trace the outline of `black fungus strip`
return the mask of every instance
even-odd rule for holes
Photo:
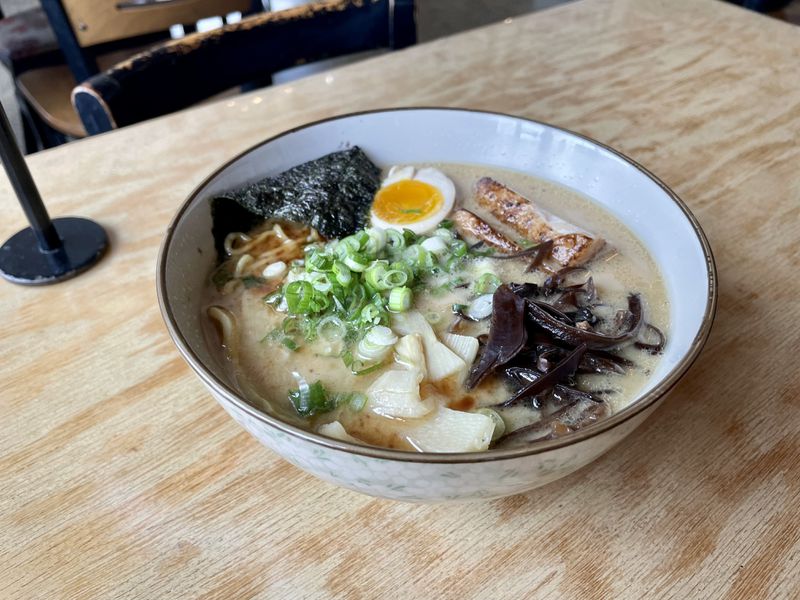
[[[480,240],[469,246],[469,251],[473,251],[477,250],[481,248],[485,245],[483,241],[481,240]]]
[[[587,352],[582,359],[578,367],[578,373],[605,374],[625,374],[626,371],[621,364],[611,359],[591,354]]]
[[[543,372],[531,367],[523,366],[509,366],[504,369],[505,374],[521,387],[526,385],[542,377]]]
[[[545,373],[546,373],[554,369],[558,365],[563,354],[562,349],[549,349],[551,350],[546,350],[538,354],[536,363],[537,369]]]
[[[533,300],[528,300],[528,306],[534,305],[547,313],[554,318],[566,324],[574,325],[574,320],[553,305],[544,302]],[[534,321],[538,323],[534,317],[532,317]]]
[[[607,403],[601,400],[580,398],[539,421],[527,426],[512,431],[499,438],[494,444],[493,448],[507,448],[519,446],[538,441],[555,439],[588,426],[608,415],[609,407]]]
[[[620,366],[630,368],[635,367],[635,363],[632,361],[610,351],[596,350],[589,350],[586,354],[587,356],[596,357],[608,360],[613,362]]]
[[[568,312],[577,312],[579,305],[579,301],[575,291],[569,291],[561,294],[552,304],[552,306],[560,311],[567,313]]]
[[[532,299],[543,294],[542,289],[535,283],[525,282],[527,283],[510,283],[509,286],[514,293],[526,299]]]
[[[534,271],[542,266],[545,260],[550,254],[552,252],[553,244],[553,240],[547,240],[537,246],[537,252],[533,255],[533,259],[524,272],[530,272]]]
[[[584,286],[586,282],[565,288],[564,284],[568,275],[577,272],[583,272],[590,275],[590,271],[587,267],[581,266],[574,266],[572,267],[565,267],[547,278],[542,286],[546,295],[551,295],[560,291],[571,288]]]
[[[542,250],[542,248],[547,246],[548,243],[552,248],[552,242],[543,242],[543,243],[527,248],[524,250],[511,254],[492,254],[485,257],[491,259],[503,260],[516,259],[521,258],[534,257],[534,262]]]
[[[583,330],[565,323],[551,314],[551,312],[540,307],[537,302],[528,301],[528,316],[540,327],[551,333],[555,337],[576,346],[584,344],[591,349],[604,349],[613,348],[635,339],[643,323],[641,300],[638,294],[631,294],[628,298],[630,316],[623,320],[626,327],[617,335],[607,335],[595,332]]]
[[[635,347],[646,351],[653,355],[660,354],[663,350],[666,344],[666,338],[662,331],[658,328],[649,323],[644,324],[645,331],[641,335],[654,335],[659,340],[655,343],[651,343],[640,341],[635,342]]]
[[[493,298],[493,307],[488,340],[478,361],[473,366],[465,383],[466,389],[471,389],[483,380],[490,371],[508,362],[522,350],[527,340],[527,332],[524,326],[526,301],[517,295],[506,285],[500,285],[494,293]]]
[[[560,384],[554,385],[553,394],[553,398],[558,404],[563,405],[572,404],[580,400],[590,400],[598,403],[603,402],[602,398],[596,396],[591,393],[568,386]]]
[[[548,372],[534,381],[528,384],[518,391],[507,400],[495,406],[502,408],[510,406],[522,399],[534,396],[564,380],[574,375],[580,362],[581,358],[587,349],[586,344],[581,344]]]

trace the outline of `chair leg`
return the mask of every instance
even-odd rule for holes
[[[390,17],[389,46],[393,49],[401,49],[415,44],[417,40],[416,21],[416,9],[414,0],[395,0],[390,5]]]
[[[24,98],[17,94],[21,114],[22,114],[25,139],[26,153],[31,153],[61,145],[70,141],[65,135],[49,126],[30,106]]]
[[[25,154],[30,154],[44,148],[38,135],[38,134],[32,126],[28,118],[27,119],[24,115],[22,120],[23,128],[23,133],[24,137],[23,141]]]
[[[41,136],[27,102],[21,94],[17,93],[16,96],[23,126],[24,142],[24,150],[27,155],[41,150],[45,147]]]

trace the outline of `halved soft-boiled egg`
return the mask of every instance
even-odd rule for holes
[[[418,234],[432,231],[452,210],[455,198],[455,187],[452,181],[439,170],[431,167],[416,169],[412,166],[392,166],[374,198],[371,210],[371,221],[373,226],[384,229],[409,229]]]

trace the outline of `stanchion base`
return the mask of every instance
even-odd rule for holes
[[[52,252],[42,252],[31,228],[27,228],[19,232],[6,241],[0,248],[0,276],[14,283],[26,285],[43,285],[55,283],[71,278],[90,268],[102,257],[108,245],[108,238],[103,228],[91,220],[73,217],[65,217],[52,220],[56,230],[64,244],[62,248]]]

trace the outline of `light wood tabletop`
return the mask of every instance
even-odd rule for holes
[[[98,266],[75,280],[42,289],[0,284],[0,598],[680,598],[800,598],[800,29],[712,0],[585,0],[255,93],[212,104],[31,156],[29,162],[53,216],[76,214],[96,219],[110,231],[111,251]],[[264,449],[218,407],[172,346],[157,307],[154,277],[158,246],[173,213],[196,185],[219,164],[267,136],[312,120],[362,109],[406,105],[445,105],[502,111],[553,123],[593,137],[626,153],[656,173],[684,199],[704,226],[716,255],[721,291],[716,324],[704,353],[660,409],[629,438],[595,463],[537,491],[501,500],[458,505],[413,505],[373,499],[317,481]],[[5,178],[0,183],[0,237],[5,239],[25,224]]]

